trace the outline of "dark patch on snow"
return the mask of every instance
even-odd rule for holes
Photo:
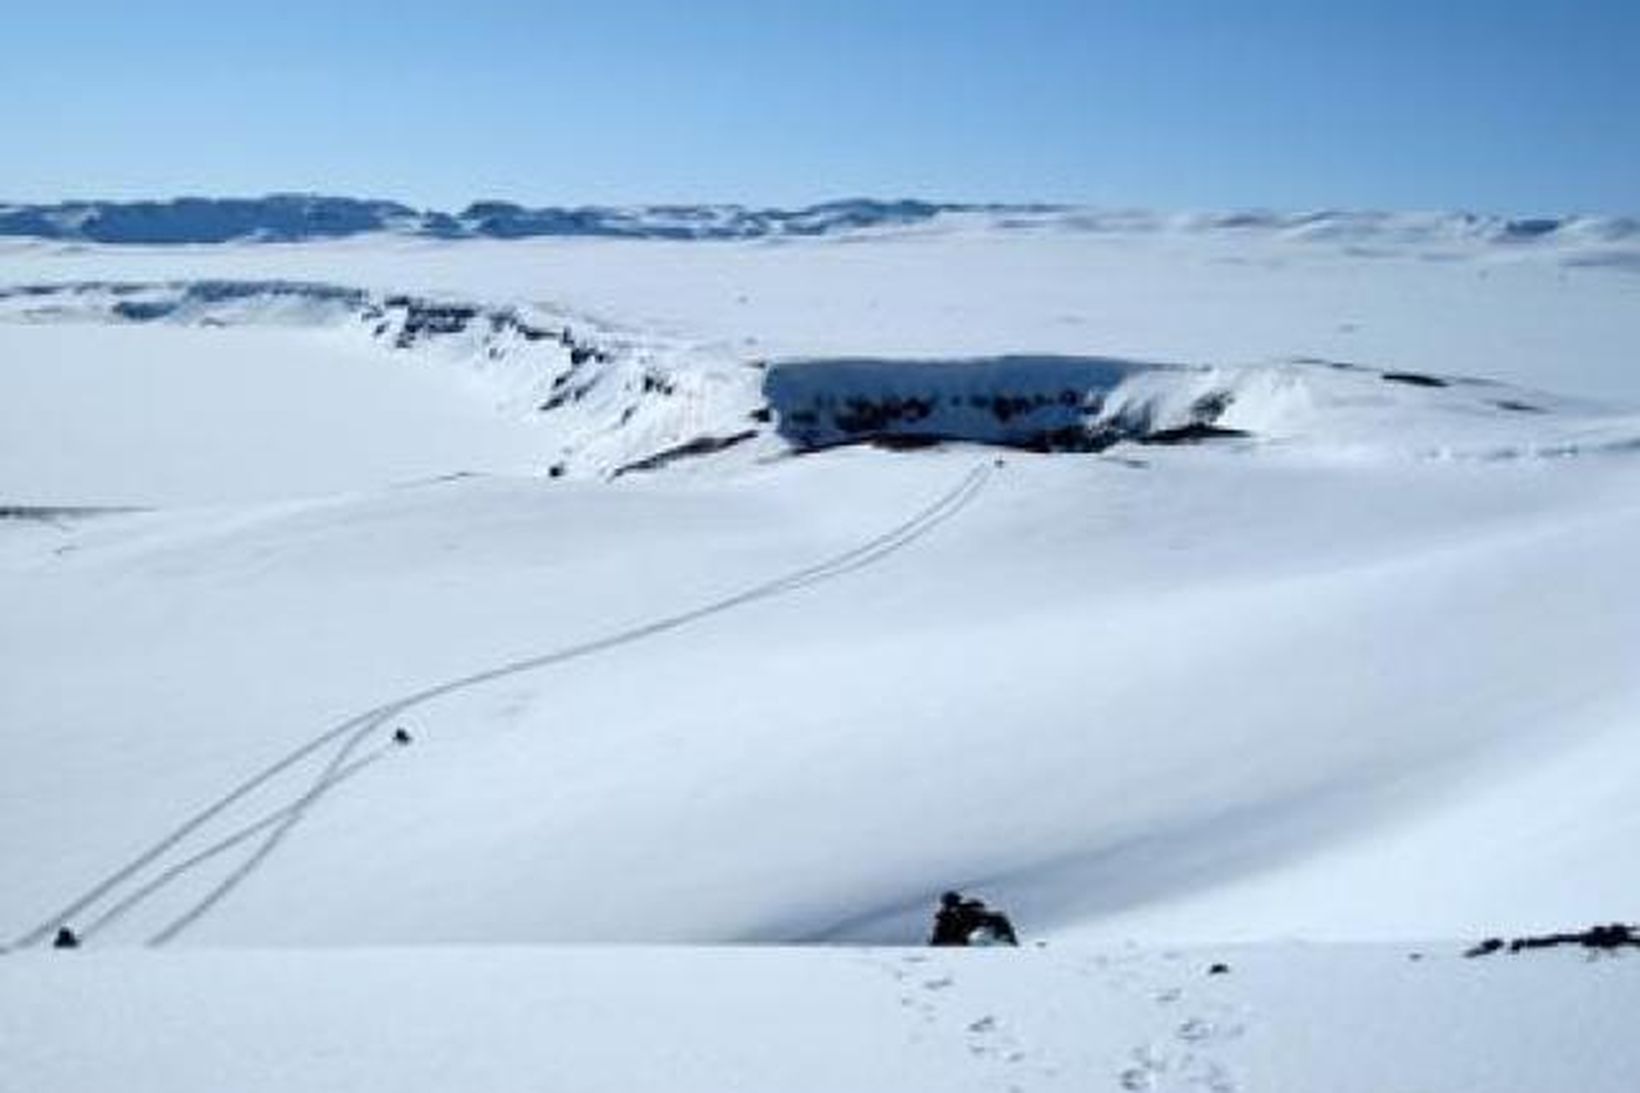
[[[1445,379],[1420,373],[1405,371],[1382,372],[1381,378],[1388,382],[1398,383],[1428,388],[1440,388],[1449,386],[1451,382]]]
[[[1291,358],[1293,363],[1304,365],[1321,366],[1340,371],[1358,371],[1365,370],[1366,366],[1358,363],[1311,356],[1299,356]]]
[[[1251,435],[1243,430],[1223,427],[1199,421],[1182,426],[1154,431],[1135,438],[1140,444],[1155,445],[1171,445],[1197,443],[1208,440],[1230,438],[1245,438]]]
[[[399,329],[394,341],[396,348],[409,348],[424,338],[462,333],[481,312],[475,305],[434,302],[396,294],[385,299],[382,305],[389,311],[402,312]],[[491,316],[492,328],[503,317],[498,313]]]
[[[1464,956],[1472,958],[1488,955],[1507,949],[1508,953],[1517,953],[1524,950],[1562,946],[1578,946],[1592,950],[1614,951],[1626,947],[1640,948],[1640,936],[1635,927],[1625,924],[1596,925],[1579,932],[1567,932],[1517,937],[1507,942],[1497,937],[1487,939],[1465,951]]]
[[[1526,413],[1546,413],[1542,407],[1511,399],[1494,400],[1493,405],[1500,409],[1513,412]]]
[[[120,300],[115,302],[111,310],[114,315],[121,319],[134,322],[146,322],[161,319],[175,313],[179,305],[174,301],[149,302],[126,300]]]
[[[883,433],[871,437],[865,442],[882,449],[893,451],[911,451],[936,447],[946,442],[947,438],[929,434],[899,434]]]
[[[701,456],[718,452],[742,443],[759,435],[757,430],[746,430],[726,437],[702,436],[655,454],[627,464],[615,470],[612,477],[619,477],[629,472],[654,470],[659,469],[679,459]]]
[[[80,506],[0,504],[0,520],[33,521],[49,523],[69,519],[125,514],[146,511],[140,507],[128,506]]]

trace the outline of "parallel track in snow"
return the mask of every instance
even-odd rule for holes
[[[229,896],[279,848],[313,806],[339,785],[386,755],[385,749],[360,757],[359,750],[382,733],[387,722],[411,709],[453,693],[629,645],[765,599],[792,593],[846,575],[881,561],[922,538],[967,507],[985,486],[995,468],[989,459],[971,469],[956,485],[899,525],[839,555],[689,610],[592,640],[504,664],[421,689],[366,710],[324,730],[228,790],[11,943],[10,949],[40,945],[59,928],[112,899],[79,933],[83,941],[111,925],[187,873],[261,836],[247,856],[201,897],[150,937],[147,944],[162,945],[174,940]],[[220,835],[209,845],[166,864],[166,856],[241,801],[286,774],[294,775],[307,760],[322,758],[328,745],[334,748],[307,787],[285,805]],[[153,865],[159,870],[145,879],[141,875]]]

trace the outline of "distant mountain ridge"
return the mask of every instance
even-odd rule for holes
[[[690,240],[726,240],[824,236],[869,229],[911,227],[953,215],[981,216],[989,226],[1003,230],[1052,227],[1081,232],[1140,232],[1161,230],[1271,233],[1298,239],[1415,242],[1464,240],[1508,244],[1560,241],[1598,244],[1640,238],[1640,220],[1626,217],[1503,217],[1456,213],[1394,213],[1327,210],[1295,213],[1253,211],[1167,214],[1141,210],[1113,210],[1050,204],[985,204],[851,198],[793,209],[755,208],[733,204],[682,204],[627,206],[529,207],[506,201],[480,201],[457,213],[417,209],[399,202],[303,194],[278,194],[255,198],[185,197],[162,201],[71,201],[54,204],[0,204],[0,237],[120,244],[210,244],[241,241],[282,242],[333,239],[380,232],[442,239],[564,237]]]
[[[374,232],[391,232],[440,238],[521,238],[547,236],[683,239],[745,239],[778,235],[813,236],[854,229],[915,224],[944,213],[964,211],[1041,212],[1048,206],[993,206],[900,200],[848,199],[791,210],[749,208],[737,205],[666,205],[623,207],[528,207],[504,201],[480,201],[457,213],[415,209],[397,202],[311,195],[280,194],[251,199],[186,197],[165,201],[74,201],[48,205],[0,204],[0,236],[133,244],[217,243],[241,240],[284,242],[345,237]]]

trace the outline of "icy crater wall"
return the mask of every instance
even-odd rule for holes
[[[1230,393],[1217,385],[1211,369],[1099,357],[1014,355],[960,360],[905,360],[870,358],[781,361],[768,366],[763,392],[783,437],[799,448],[812,449],[868,440],[894,442],[952,439],[1046,450],[1095,450],[1124,439],[1141,439],[1188,430],[1211,429],[1230,403]]]

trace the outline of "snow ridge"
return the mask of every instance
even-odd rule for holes
[[[475,375],[499,413],[540,426],[544,455],[539,469],[557,477],[613,477],[686,463],[740,462],[861,442],[896,449],[966,441],[1038,451],[1098,452],[1119,443],[1186,443],[1234,438],[1321,444],[1342,451],[1452,458],[1517,459],[1632,451],[1640,446],[1640,423],[1606,408],[1485,381],[1310,358],[1246,365],[1165,362],[1094,356],[1024,353],[972,358],[739,359],[714,349],[616,330],[538,303],[489,303],[297,280],[197,280],[160,282],[105,281],[0,287],[0,321],[156,324],[201,328],[256,326],[336,332],[379,352],[410,353]]]

